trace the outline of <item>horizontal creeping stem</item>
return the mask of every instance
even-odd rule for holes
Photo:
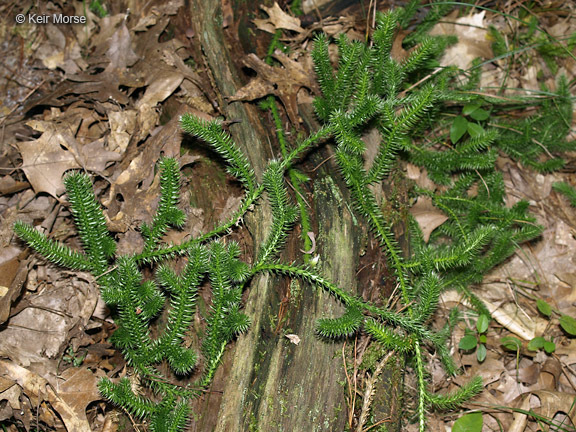
[[[372,314],[409,333],[416,335],[418,339],[434,341],[435,339],[434,334],[423,325],[417,321],[409,317],[371,304],[363,301],[347,293],[341,288],[319,275],[311,271],[310,268],[287,265],[279,263],[262,263],[252,268],[251,277],[261,272],[277,273],[293,277],[297,277],[322,287],[334,295],[339,299],[347,306],[357,306]]]

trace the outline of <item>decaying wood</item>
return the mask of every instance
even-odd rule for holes
[[[345,379],[341,355],[342,343],[322,341],[314,332],[316,319],[323,317],[336,317],[343,313],[343,307],[326,292],[298,281],[286,281],[273,276],[261,275],[251,283],[244,310],[252,320],[250,330],[239,338],[227,353],[210,391],[204,400],[200,414],[193,424],[193,430],[202,431],[342,431],[347,423],[347,407],[342,383]],[[219,25],[219,2],[191,0],[190,8],[196,43],[201,44],[205,65],[219,94],[220,111],[229,119],[240,119],[229,129],[235,140],[242,148],[260,177],[270,156],[270,127],[262,124],[262,114],[252,105],[240,102],[228,104],[226,97],[233,95],[242,85],[232,57],[238,54],[230,51]],[[356,281],[361,227],[347,205],[347,194],[338,179],[333,165],[328,164],[319,170],[314,180],[312,212],[314,216],[319,264],[324,275],[351,292],[357,292]],[[269,231],[270,208],[263,202],[245,219],[256,249]],[[327,155],[317,154],[312,156],[312,163],[320,163]],[[292,342],[298,339],[284,337],[287,333],[299,337],[299,344]],[[299,255],[295,244],[292,259]]]

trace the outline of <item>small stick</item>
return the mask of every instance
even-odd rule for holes
[[[364,432],[363,427],[368,417],[370,410],[370,408],[374,394],[375,388],[378,378],[382,371],[389,358],[396,352],[392,351],[388,353],[379,361],[373,374],[366,382],[366,388],[364,393],[363,404],[358,424],[356,428],[356,432]]]

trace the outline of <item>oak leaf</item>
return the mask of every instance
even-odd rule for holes
[[[288,14],[281,9],[276,1],[272,7],[261,6],[259,7],[269,15],[269,19],[254,19],[253,21],[257,28],[263,31],[274,34],[277,29],[285,29],[294,31],[300,33],[306,31],[301,27],[299,19]]]
[[[415,205],[410,210],[410,212],[419,225],[423,233],[424,241],[428,242],[431,234],[434,230],[445,222],[448,218],[442,211],[433,206],[432,201],[429,197],[419,197]]]
[[[78,128],[74,125],[63,125],[45,121],[29,121],[28,125],[43,133],[37,140],[23,142],[16,144],[23,159],[23,170],[36,193],[46,192],[56,198],[64,192],[62,177],[65,172],[72,169],[82,168],[91,171],[102,172],[109,162],[118,160],[122,157],[118,153],[105,150],[103,140],[97,140],[81,146],[71,132]]]
[[[282,102],[285,108],[290,121],[294,124],[299,124],[297,96],[298,92],[301,88],[313,89],[315,85],[312,75],[304,66],[296,61],[291,59],[285,54],[277,49],[272,56],[281,63],[283,67],[274,67],[267,64],[254,54],[250,54],[244,58],[243,63],[248,67],[256,71],[257,77],[240,89],[235,95],[228,98],[231,101],[242,101],[259,99],[271,94],[277,96]]]

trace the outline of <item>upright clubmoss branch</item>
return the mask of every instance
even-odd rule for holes
[[[311,249],[312,244],[308,234],[311,230],[310,218],[306,206],[307,204],[303,197],[301,185],[309,179],[305,175],[293,167],[288,167],[286,170],[294,189],[296,202],[299,209],[300,222],[301,228],[301,238],[304,246],[304,250],[307,251]],[[278,110],[277,103],[274,96],[270,95],[260,105],[261,108],[270,112],[276,129],[276,134],[280,148],[283,160],[288,157],[289,145],[282,123],[282,119]],[[280,42],[281,30],[277,29],[270,43],[265,61],[269,65],[274,64],[274,52],[278,49],[283,48]],[[304,254],[304,261],[309,262],[310,256]]]
[[[250,320],[240,312],[241,289],[248,273],[247,265],[238,261],[239,249],[231,243],[226,249],[213,242],[210,255],[198,239],[168,248],[159,245],[161,236],[171,227],[180,227],[184,221],[184,213],[177,208],[180,185],[179,163],[173,159],[163,159],[159,162],[161,191],[158,209],[151,224],[142,227],[145,243],[143,253],[132,255],[114,256],[115,244],[107,229],[103,213],[94,195],[89,178],[83,174],[74,173],[67,176],[64,181],[69,198],[73,217],[87,254],[74,251],[21,222],[15,223],[14,230],[21,238],[51,261],[71,268],[91,271],[100,284],[102,297],[111,308],[118,328],[110,339],[123,352],[129,365],[133,367],[142,385],[154,392],[155,398],[151,399],[134,392],[127,378],[114,384],[108,377],[101,380],[98,387],[105,397],[137,417],[149,419],[153,430],[182,430],[190,413],[189,400],[199,394],[198,389],[209,385],[224,348],[231,338],[247,329]],[[192,323],[197,290],[207,274],[211,277],[213,288],[213,313],[208,317],[207,338],[203,350],[207,363],[204,375],[196,389],[190,389],[171,382],[157,366],[165,360],[176,375],[188,375],[196,366],[197,352],[183,346],[184,339]],[[140,264],[158,259],[163,261],[182,254],[187,254],[188,264],[179,276],[165,262],[157,271],[157,279],[165,289],[170,301],[166,326],[157,338],[152,337],[150,331],[151,322],[165,306],[165,297],[152,280],[144,280]],[[252,194],[259,193],[249,170],[241,164],[243,155],[235,164],[238,173],[244,176],[246,187],[253,187]],[[217,133],[220,140],[215,145],[227,146],[225,150],[233,157],[237,156],[230,142]],[[236,223],[235,219],[224,224]]]

